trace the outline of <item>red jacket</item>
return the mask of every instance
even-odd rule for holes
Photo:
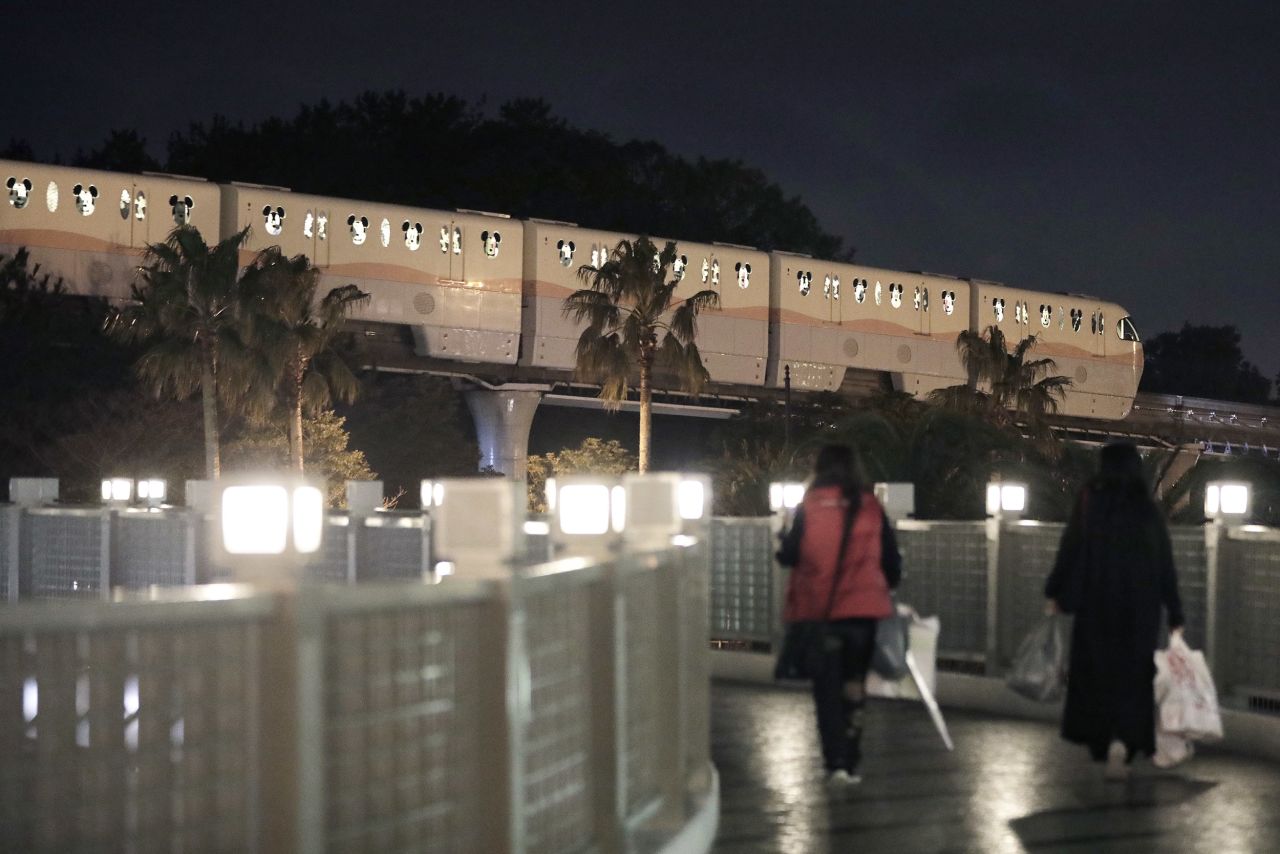
[[[799,558],[789,577],[784,615],[786,621],[837,619],[854,617],[885,618],[894,613],[888,582],[882,567],[882,529],[885,523],[884,511],[871,492],[864,492],[854,518],[844,558],[844,569],[828,615],[827,610],[844,521],[846,503],[838,486],[810,488],[803,500],[804,525],[800,541]]]

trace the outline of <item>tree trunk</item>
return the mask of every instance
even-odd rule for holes
[[[206,464],[206,478],[215,482],[220,476],[220,441],[218,425],[216,379],[217,375],[216,355],[206,348],[203,363],[201,384]]]
[[[647,472],[649,464],[651,432],[651,391],[650,386],[651,358],[642,355],[639,366],[640,371],[639,388],[640,403],[639,418],[639,440],[638,467],[639,473],[643,474]]]
[[[300,360],[292,367],[293,397],[289,428],[290,461],[291,467],[300,474],[304,473],[302,425],[303,393],[303,367]]]

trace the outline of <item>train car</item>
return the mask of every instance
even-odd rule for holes
[[[278,244],[287,255],[306,254],[322,272],[322,291],[352,282],[371,295],[370,302],[352,313],[353,319],[411,326],[418,355],[465,362],[515,364],[520,335],[522,222],[502,215],[466,211],[450,212],[298,194],[283,188],[244,184],[222,185],[224,235],[250,226],[250,234],[243,257],[245,261],[265,247]]]
[[[964,381],[964,372],[954,349],[958,333],[969,326],[970,287],[966,281],[929,274],[909,273],[814,259],[808,256],[774,251],[771,256],[771,315],[768,385],[782,387],[788,366],[794,389],[838,390],[849,367],[888,372],[896,388],[921,397],[936,389]]]
[[[680,241],[673,272],[679,279],[675,299],[685,298],[705,288],[720,293],[720,308],[700,311],[696,341],[704,365],[715,383],[755,386],[764,385],[768,335],[768,255],[755,249],[725,244],[706,244]],[[576,366],[575,348],[583,327],[562,315],[563,299],[586,285],[577,275],[582,265],[595,265],[623,239],[633,239],[632,235],[587,229],[568,223],[531,219],[525,223],[523,348],[521,365],[570,371]],[[653,237],[654,244],[661,249],[667,240]]]
[[[146,245],[163,241],[177,224],[191,224],[213,239],[217,235],[220,221],[220,195],[217,186],[198,178],[151,173],[137,175],[23,162],[0,161],[0,175],[4,176],[8,197],[0,212],[0,253],[9,255],[26,246],[43,272],[64,279],[69,292],[118,300],[127,299]]]
[[[1056,365],[1054,373],[1069,378],[1073,382],[1058,410],[1063,415],[1113,420],[1125,418],[1131,410],[1143,369],[1143,349],[1129,314],[1119,305],[1085,295],[1046,293],[1012,288],[995,283],[974,280],[970,316],[971,327],[980,333],[992,325],[1000,328],[1011,345],[1033,334],[1038,340],[1028,358],[1052,358]]]

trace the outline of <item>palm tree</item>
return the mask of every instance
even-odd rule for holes
[[[684,389],[696,394],[709,379],[695,343],[697,315],[701,309],[719,307],[719,293],[704,289],[682,300],[674,297],[680,278],[667,276],[676,258],[676,245],[669,241],[660,252],[646,236],[633,241],[623,239],[600,266],[582,265],[577,276],[589,285],[565,298],[563,316],[587,323],[576,346],[577,374],[588,381],[601,383],[601,398],[616,409],[626,397],[633,368],[638,370],[640,413],[638,468],[641,473],[647,471],[650,455],[652,374],[655,367],[670,369]]]
[[[220,477],[220,456],[218,400],[233,401],[252,384],[245,367],[241,314],[238,310],[240,251],[248,236],[247,227],[210,247],[194,226],[178,226],[161,242],[147,247],[139,273],[141,281],[131,286],[131,303],[108,318],[108,330],[124,339],[143,343],[146,348],[135,367],[140,377],[157,397],[169,393],[182,400],[199,388],[202,396],[206,466],[206,477],[213,479]]]
[[[1023,338],[1010,353],[1003,331],[993,325],[980,334],[971,330],[962,331],[958,336],[956,346],[969,378],[966,384],[941,389],[932,393],[931,399],[960,410],[982,415],[1000,426],[1011,426],[1011,411],[1023,419],[1033,433],[1042,434],[1045,428],[1045,418],[1056,411],[1072,382],[1069,378],[1050,374],[1057,366],[1052,358],[1028,360],[1028,355],[1038,341],[1034,335]]]
[[[290,467],[303,472],[303,411],[313,414],[327,408],[333,400],[354,401],[360,385],[335,346],[348,312],[370,298],[353,283],[333,289],[318,302],[315,298],[321,275],[304,254],[286,258],[276,246],[263,251],[246,275],[242,294],[250,339],[276,382],[266,387],[280,393],[287,403]]]

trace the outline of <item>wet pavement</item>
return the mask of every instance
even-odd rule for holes
[[[1207,749],[1179,768],[1162,772],[1141,759],[1127,782],[1106,782],[1084,749],[1061,741],[1054,726],[955,710],[944,710],[956,749],[948,754],[919,702],[871,701],[864,743],[863,784],[835,789],[824,783],[810,695],[796,690],[718,681],[713,685],[712,750],[720,774],[722,809],[715,854],[822,854],[826,852],[1130,852],[1280,852],[1280,765]]]

